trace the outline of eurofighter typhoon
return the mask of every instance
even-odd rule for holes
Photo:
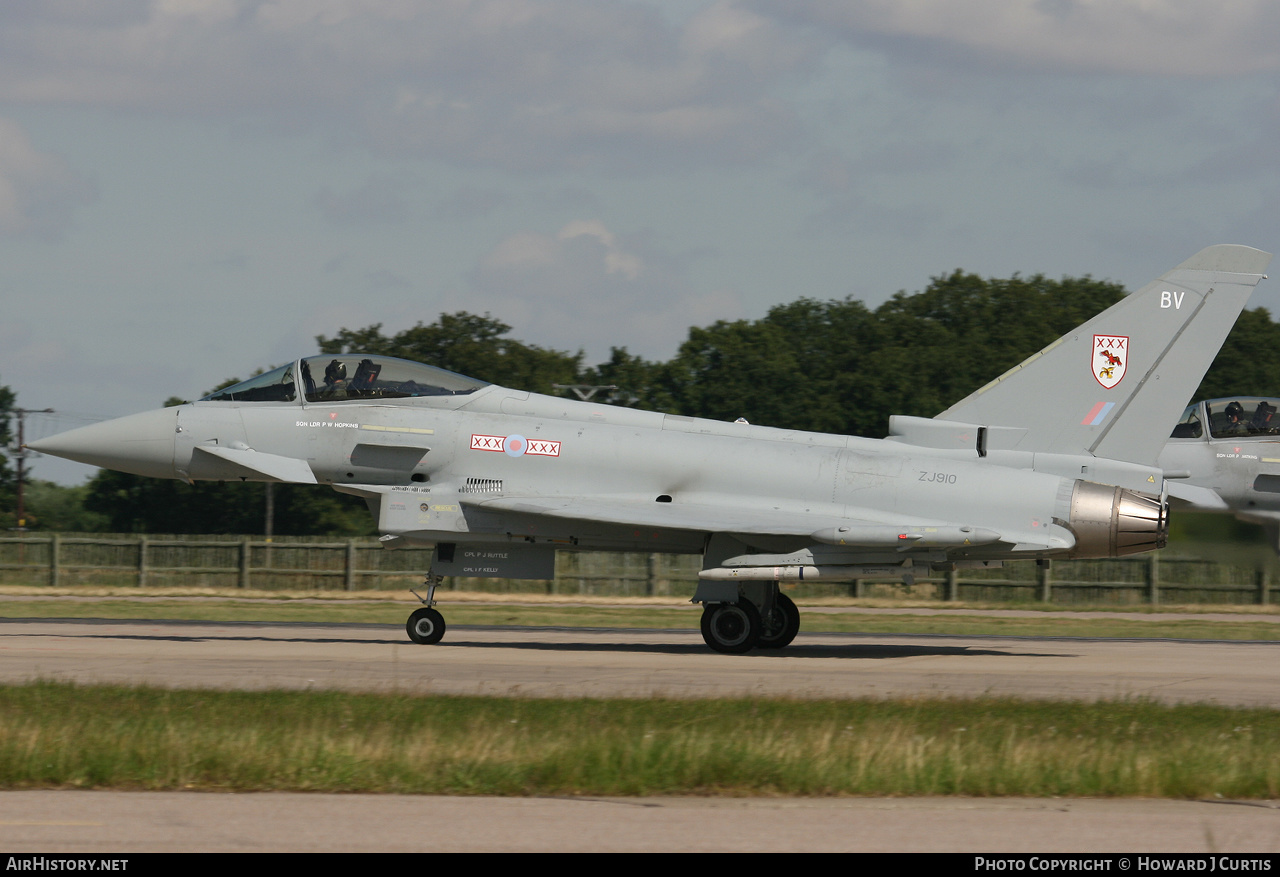
[[[1229,512],[1242,520],[1263,526],[1273,550],[1280,551],[1280,398],[1242,395],[1204,400],[1186,407],[1158,461],[1169,482],[1169,498],[1198,511]]]
[[[386,545],[433,544],[424,605],[407,620],[408,637],[423,645],[441,641],[446,623],[435,607],[435,589],[443,575],[550,579],[558,550],[699,553],[704,560],[693,601],[704,605],[700,629],[709,648],[725,653],[784,648],[797,636],[800,612],[778,586],[794,581],[837,582],[872,576],[911,580],[927,571],[996,566],[1006,561],[1062,557],[1111,557],[1161,548],[1167,540],[1167,491],[1158,457],[1191,396],[1269,263],[1271,255],[1246,246],[1208,247],[932,419],[894,415],[886,440],[822,434],[648,412],[517,391],[414,362],[361,354],[310,356],[184,405],[88,426],[29,444],[37,451],[139,475],[187,480],[243,480],[325,484],[367,500]]]

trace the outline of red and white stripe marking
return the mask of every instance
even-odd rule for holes
[[[521,456],[526,455],[556,457],[560,455],[561,441],[538,439],[526,439],[519,437],[476,434],[471,434],[470,449],[495,452],[505,452],[512,456]],[[508,447],[508,439],[514,439],[512,446]]]
[[[504,448],[503,445],[506,437],[502,436],[484,435],[472,434],[470,449],[488,451],[503,452]]]

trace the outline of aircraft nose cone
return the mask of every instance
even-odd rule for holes
[[[177,424],[176,409],[162,409],[129,416],[80,428],[39,440],[26,443],[32,450],[104,468],[146,476],[170,478],[175,477],[173,465],[175,433]]]

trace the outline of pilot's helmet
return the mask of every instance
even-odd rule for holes
[[[1233,419],[1239,419],[1243,417],[1244,410],[1242,404],[1238,401],[1233,401],[1226,406],[1225,413]]]
[[[325,376],[326,383],[332,384],[346,379],[347,376],[345,363],[335,359],[326,367]]]

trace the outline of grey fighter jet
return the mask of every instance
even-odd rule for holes
[[[800,614],[778,584],[882,576],[911,581],[918,572],[1050,557],[1110,557],[1160,548],[1167,539],[1167,501],[1158,453],[1269,262],[1271,255],[1244,246],[1211,246],[1054,343],[933,419],[894,416],[886,440],[804,432],[641,411],[511,390],[426,365],[379,356],[327,355],[306,357],[186,405],[89,426],[30,444],[39,451],[125,472],[165,478],[323,483],[366,499],[388,548],[411,542],[435,545],[424,598],[406,626],[415,643],[438,643],[446,626],[435,606],[435,586],[444,575],[550,578],[560,549],[700,553],[704,564],[693,600],[704,605],[701,627],[707,646],[724,654],[786,647],[796,635]]]
[[[1274,548],[1280,553],[1280,399],[1252,396],[1241,396],[1199,401],[1186,407],[1158,460],[1167,480],[1169,497],[1177,503],[1199,511],[1226,512],[1264,527]]]

